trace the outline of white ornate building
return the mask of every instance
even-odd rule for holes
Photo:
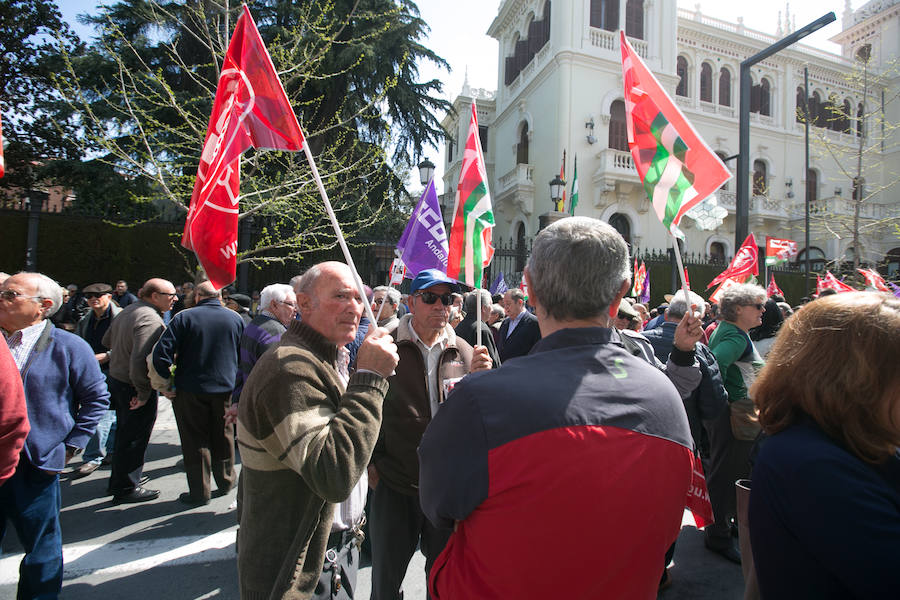
[[[444,125],[454,136],[446,144],[443,204],[446,216],[452,211],[471,99],[476,98],[496,222],[495,237],[520,240],[537,234],[541,216],[553,210],[549,183],[559,172],[565,150],[568,197],[576,155],[580,200],[575,212],[608,220],[638,249],[664,249],[671,241],[651,208],[627,150],[618,30],[624,29],[630,41],[710,147],[725,159],[738,153],[739,63],[789,33],[794,28],[786,14],[774,36],[676,7],[675,0],[504,0],[487,33],[500,42],[498,88],[495,92],[465,88],[455,102],[456,115],[445,118]],[[750,230],[762,246],[766,236],[787,237],[804,245],[804,198],[811,199],[811,258],[849,261],[854,251],[846,223],[852,220],[854,196],[862,192],[860,258],[873,265],[889,257],[888,273],[895,278],[900,267],[900,234],[882,221],[900,215],[900,152],[891,124],[900,124],[897,74],[869,90],[863,119],[862,85],[851,80],[863,70],[858,58],[867,54],[870,83],[900,57],[900,0],[873,0],[855,12],[847,5],[841,18],[842,31],[831,39],[842,46],[842,57],[797,43],[753,67],[750,153],[752,180]],[[701,231],[689,217],[682,221],[688,251],[726,259],[734,255],[735,178],[717,193],[717,202],[729,212],[717,229]],[[802,122],[804,67],[809,69],[811,141],[810,173],[804,173],[804,126]],[[862,186],[854,186],[856,152],[862,139],[866,149]],[[737,160],[725,163],[735,170]]]

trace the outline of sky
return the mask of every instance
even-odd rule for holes
[[[431,29],[428,39],[422,42],[449,63],[452,71],[438,69],[430,64],[420,65],[421,80],[439,78],[444,84],[443,96],[450,101],[461,92],[466,75],[471,88],[497,89],[498,42],[486,34],[500,7],[501,0],[418,0],[417,4],[422,17]],[[698,5],[704,15],[735,23],[743,15],[745,27],[774,35],[778,27],[778,14],[782,12],[782,20],[787,4],[798,29],[833,10],[837,17],[836,21],[804,39],[802,43],[835,53],[839,52],[839,46],[827,40],[839,32],[845,0],[795,0],[789,3],[782,0],[755,0],[749,5],[737,2],[678,0],[679,7],[694,10]],[[85,0],[57,0],[65,19],[73,24],[80,35],[86,37],[91,32],[76,22],[75,15],[96,11],[98,2]],[[427,149],[424,155],[438,166],[435,181],[438,193],[442,193],[443,147]],[[409,177],[411,191],[415,192],[418,187],[418,173],[414,170]],[[851,0],[852,9],[859,9],[867,0]],[[659,2],[671,2],[675,0],[655,0]]]

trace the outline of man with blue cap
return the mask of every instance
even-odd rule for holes
[[[426,574],[451,535],[452,529],[437,528],[426,519],[420,506],[418,493],[419,465],[416,451],[424,431],[455,384],[469,373],[492,368],[486,346],[472,346],[457,336],[448,324],[452,294],[458,291],[460,285],[437,269],[429,269],[419,273],[412,282],[409,298],[410,314],[404,316],[393,334],[400,359],[395,372],[389,379],[389,389],[384,401],[382,426],[369,469],[369,480],[371,488],[370,529],[372,544],[372,600],[402,598],[400,588],[412,556],[421,539],[420,547],[426,558]]]

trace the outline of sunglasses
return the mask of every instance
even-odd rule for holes
[[[105,295],[109,294],[109,292],[100,293],[98,292],[86,292],[88,293],[84,293],[84,297],[87,299],[99,298],[104,296]]]
[[[744,306],[754,307],[758,310],[763,310],[765,309],[765,305],[761,303],[758,303],[754,304],[749,304]]]
[[[23,297],[28,299],[37,300],[41,300],[44,298],[40,296],[27,296],[19,292],[12,290],[4,290],[0,292],[0,298],[9,302],[13,302],[19,297]]]
[[[420,297],[425,304],[433,305],[439,298],[443,306],[449,306],[452,302],[452,296],[451,292],[440,295],[426,291],[415,294],[416,296]]]

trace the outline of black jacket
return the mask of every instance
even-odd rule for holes
[[[500,343],[499,352],[500,360],[504,362],[512,358],[528,354],[533,346],[541,339],[541,335],[537,317],[526,310],[510,336],[507,338],[510,320],[509,318],[504,320],[500,329]]]

